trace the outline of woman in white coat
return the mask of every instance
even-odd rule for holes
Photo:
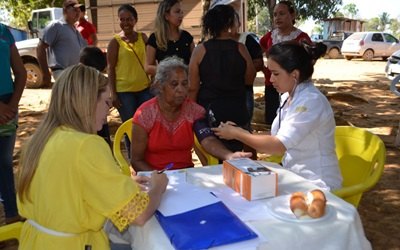
[[[251,134],[247,131],[236,126],[231,122],[221,123],[218,128],[213,129],[216,135],[224,139],[236,139],[254,148],[259,152],[284,155],[282,163],[283,167],[287,168],[309,180],[324,189],[333,190],[341,187],[342,180],[335,151],[334,132],[336,127],[332,109],[326,97],[314,86],[311,80],[314,62],[325,53],[327,47],[320,42],[312,46],[305,43],[301,44],[295,41],[278,43],[271,47],[267,56],[268,60],[267,64],[272,73],[270,81],[281,95],[281,100],[277,115],[271,127],[271,135]]]

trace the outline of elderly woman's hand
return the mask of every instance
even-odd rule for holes
[[[236,139],[237,134],[241,132],[242,132],[246,131],[236,125],[234,122],[229,121],[225,122],[227,123],[221,122],[219,126],[215,128],[211,128],[212,130],[219,138],[229,140]]]
[[[229,160],[237,158],[249,158],[253,155],[252,154],[251,152],[244,152],[238,151],[236,152],[235,152],[229,155],[226,160]]]

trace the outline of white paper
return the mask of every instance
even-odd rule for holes
[[[243,221],[263,220],[271,218],[269,211],[268,213],[268,208],[265,204],[265,199],[250,201],[247,200],[241,196],[231,188],[224,186],[226,187],[219,187],[213,189],[213,193],[220,199],[224,202],[224,204]]]
[[[167,189],[162,198],[161,203],[158,209],[164,216],[169,216],[178,214],[186,212],[202,207],[216,203],[220,200],[203,188],[194,186],[194,185],[178,181],[174,183],[169,183]]]

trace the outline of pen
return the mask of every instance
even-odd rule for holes
[[[173,167],[174,163],[170,163],[167,165],[166,166],[164,169],[158,171],[158,174],[160,174],[166,171],[167,170],[171,169]]]

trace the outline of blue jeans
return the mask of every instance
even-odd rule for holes
[[[16,138],[16,134],[8,136],[0,136],[0,188],[1,198],[3,199],[3,203],[5,212],[5,217],[10,218],[18,215],[18,211],[17,209],[15,187],[14,183],[13,166],[13,152]]]
[[[132,118],[138,107],[143,103],[148,100],[152,98],[153,96],[150,91],[148,87],[147,89],[137,92],[118,92],[117,95],[121,103],[121,107],[118,109],[122,122],[124,122],[129,119]]]
[[[121,107],[118,110],[122,122],[124,122],[129,119],[133,117],[134,114],[140,105],[153,97],[151,93],[149,88],[145,88],[147,89],[137,92],[117,92],[117,94],[118,98],[121,103]],[[130,142],[127,136],[125,136],[125,146],[128,153],[129,159],[130,157]]]

